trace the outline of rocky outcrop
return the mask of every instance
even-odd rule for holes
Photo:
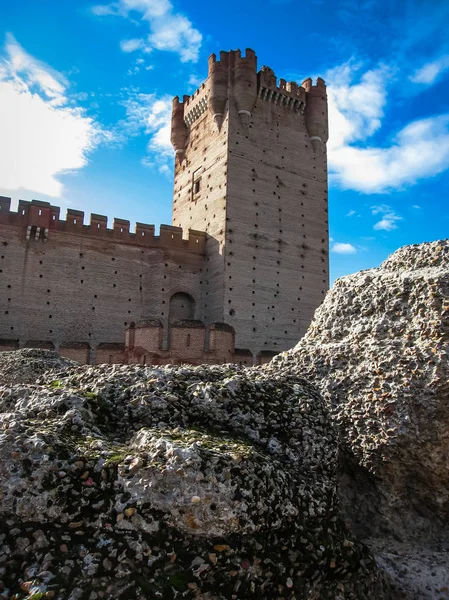
[[[31,349],[24,349],[19,352],[0,352],[0,384],[4,385],[22,383],[35,383],[38,377],[51,371],[59,371],[68,367],[77,364],[68,359],[60,357],[58,353],[50,351],[45,351],[29,348]]]
[[[378,562],[396,577],[398,586],[411,598],[449,599],[449,376],[448,361],[449,339],[449,244],[448,240],[401,248],[377,269],[372,269],[339,279],[318,310],[306,335],[292,351],[276,357],[270,368],[278,368],[280,373],[300,374],[316,384],[322,393],[340,433],[340,496],[350,525],[359,535],[371,538],[370,542],[378,555]]]
[[[383,586],[368,550],[349,534],[340,518],[336,493],[337,440],[328,412],[319,394],[305,380],[273,370],[243,369],[235,366],[155,368],[140,366],[61,367],[55,371],[54,355],[41,352],[42,365],[54,368],[35,383],[4,384],[0,389],[0,530],[0,575],[3,598],[95,599],[100,598],[195,598],[207,600],[254,598],[304,600],[384,598]],[[24,350],[2,355],[2,367],[11,373],[30,359]]]
[[[122,598],[202,599],[355,600],[447,600],[449,596],[449,380],[448,376],[449,324],[449,241],[402,248],[376,269],[341,278],[327,295],[308,332],[293,351],[281,354],[265,367],[246,369],[235,366],[170,367],[118,366],[78,367],[42,350],[0,354],[0,578],[0,597],[75,599]]]

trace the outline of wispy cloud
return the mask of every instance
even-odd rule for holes
[[[120,43],[120,47],[122,51],[126,53],[130,53],[139,50],[143,50],[147,52],[151,52],[151,48],[146,46],[144,40],[136,38],[132,38],[134,39],[122,40]]]
[[[144,133],[150,136],[147,146],[147,155],[142,159],[142,163],[148,166],[155,167],[162,173],[171,172],[171,163],[173,159],[173,149],[170,139],[170,135],[172,104],[172,97],[168,95],[160,97],[155,94],[146,94],[132,90],[128,90],[128,97],[123,103],[126,110],[126,118],[119,124],[125,136],[135,136]]]
[[[0,62],[0,94],[2,106],[0,113],[0,139],[8,141],[0,145],[1,189],[12,191],[21,189],[56,197],[63,193],[63,188],[58,176],[69,171],[79,170],[87,164],[88,154],[100,143],[113,137],[76,105],[76,95],[71,96],[68,92],[69,83],[64,76],[27,53],[12,35],[8,34]]]
[[[99,16],[106,16],[113,15],[131,19],[135,13],[139,13],[141,21],[145,21],[149,31],[144,37],[121,41],[121,47],[124,52],[131,52],[139,49],[147,52],[153,49],[164,51],[170,51],[178,53],[182,62],[197,62],[202,40],[202,36],[187,17],[177,12],[169,0],[119,0],[106,5],[97,5],[92,8],[93,13]]]
[[[332,245],[331,251],[338,254],[353,254],[357,253],[357,250],[352,244],[348,243],[337,242]]]
[[[380,205],[378,206],[372,206],[371,209],[373,215],[381,216],[380,220],[374,224],[373,229],[376,230],[391,231],[398,228],[396,223],[402,219],[390,206],[386,205]]]
[[[197,89],[203,82],[204,80],[204,76],[203,78],[198,75],[194,74],[191,74],[189,78],[188,83],[189,87]]]
[[[428,85],[432,85],[449,67],[449,55],[444,55],[433,61],[425,64],[420,68],[414,72],[414,74],[410,76],[410,80],[414,83]]]
[[[64,104],[67,100],[65,94],[68,83],[64,76],[35,58],[28,54],[16,40],[12,34],[7,34],[5,48],[6,55],[3,61],[3,74],[11,79],[15,79],[17,84],[24,90],[37,90],[41,92],[44,97],[54,105]]]
[[[380,129],[387,99],[389,81],[393,75],[392,70],[384,65],[360,75],[361,65],[350,62],[327,73],[329,105],[330,138],[328,144],[330,181],[344,189],[351,189],[364,193],[382,193],[416,183],[419,179],[435,175],[449,168],[449,113],[411,122],[398,132],[387,146],[370,145],[369,138]]]
[[[355,215],[356,213],[356,211],[354,210],[350,210],[346,215],[347,217],[351,217]]]

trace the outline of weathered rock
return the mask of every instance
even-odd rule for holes
[[[369,552],[348,533],[339,516],[336,489],[337,439],[324,404],[316,390],[303,380],[268,367],[265,371],[228,366],[158,368],[106,365],[95,367],[74,367],[44,376],[38,383],[0,387],[0,521],[1,529],[0,578],[4,587],[3,597],[30,598],[39,593],[55,598],[197,598],[207,600],[256,598],[267,599],[342,599],[384,598],[383,586]],[[25,358],[20,351],[4,358],[8,365]]]
[[[435,551],[435,562],[446,564],[446,572],[430,568],[428,578],[415,573],[415,580],[421,579],[422,589],[405,582],[404,591],[416,591],[416,598],[448,598],[449,564],[448,543],[449,505],[449,240],[401,248],[377,269],[372,269],[339,279],[317,312],[307,334],[294,349],[275,358],[270,368],[277,368],[280,373],[300,374],[316,384],[322,393],[340,433],[342,446],[340,484],[341,497],[349,522],[356,532],[365,536],[386,536],[404,543],[415,540],[418,548],[425,544]],[[398,580],[406,580],[412,568],[398,569]],[[382,547],[380,563],[387,565],[389,551]],[[410,565],[420,557],[416,550],[415,557],[410,558]],[[431,570],[441,573],[432,580]]]
[[[31,348],[29,349],[23,349],[17,352],[0,352],[0,373],[1,379],[0,381],[1,385],[23,383],[35,383],[37,378],[44,373],[51,370],[57,372],[65,369],[76,364],[74,361],[61,357],[58,353],[50,351]]]

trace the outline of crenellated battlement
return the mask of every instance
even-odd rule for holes
[[[221,51],[218,59],[216,54],[211,54],[208,61],[208,79],[190,96],[184,95],[182,103],[177,96],[173,102],[171,138],[177,158],[181,163],[184,157],[189,131],[193,124],[208,110],[219,131],[229,108],[229,101],[234,101],[241,124],[247,124],[258,101],[262,101],[302,115],[306,114],[306,125],[316,150],[316,142],[326,142],[328,137],[327,128],[327,103],[325,80],[318,78],[315,86],[309,77],[301,84],[283,79],[278,80],[273,70],[265,65],[257,72],[257,57],[253,49],[247,48],[244,57],[241,50]]]
[[[245,65],[253,67],[256,69],[257,63],[257,58],[255,52],[251,48],[247,48],[245,56],[243,57],[240,49],[228,51],[221,51],[219,61],[215,53],[211,54],[208,60],[209,74],[218,66],[225,69],[234,68],[239,65]]]
[[[276,75],[271,68],[264,65],[258,75],[258,97],[263,100],[286,107],[297,112],[304,113],[306,106],[306,94],[307,90],[293,81],[288,82],[284,79],[280,79],[278,84]]]
[[[67,209],[65,221],[60,218],[60,208],[49,203],[35,200],[29,201],[19,200],[18,212],[11,211],[11,199],[6,197],[0,197],[0,224],[16,226],[23,228],[27,240],[41,241],[46,242],[53,232],[63,232],[111,240],[146,247],[158,247],[170,249],[178,249],[199,254],[205,254],[206,233],[190,229],[187,240],[183,238],[183,228],[166,225],[161,225],[159,235],[155,235],[155,225],[136,222],[134,232],[130,232],[130,221],[114,217],[112,229],[108,229],[108,220],[107,216],[91,213],[89,225],[84,225],[84,212],[73,209]]]
[[[184,106],[184,120],[186,125],[189,126],[207,110],[207,90],[206,85],[204,82],[191,96],[185,97]]]

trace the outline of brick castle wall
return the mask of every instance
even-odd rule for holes
[[[201,364],[206,363],[213,364],[235,362],[235,333],[232,327],[222,323],[215,323],[207,327],[201,321],[195,320],[179,321],[171,325],[169,333],[169,345],[167,349],[163,349],[160,342],[163,336],[163,327],[160,322],[153,320],[138,323],[134,326],[127,329],[126,336],[126,344],[124,361],[128,363],[155,364]],[[253,360],[251,355],[248,364],[252,364]]]
[[[215,248],[208,242],[206,264],[208,272],[202,318],[206,323],[220,319],[235,328],[237,348],[249,348],[254,356],[262,352],[269,355],[292,347],[306,331],[315,310],[323,299],[329,283],[328,256],[328,214],[326,145],[327,137],[327,102],[324,82],[307,80],[300,86],[293,82],[277,81],[273,71],[265,67],[258,73],[254,51],[247,50],[245,58],[238,52],[221,52],[219,61],[213,54],[209,61],[209,78],[192,97],[185,97],[182,104],[175,98],[172,125],[172,139],[177,155],[173,209],[173,223],[183,228],[192,227],[206,231],[212,237]]]
[[[249,48],[244,57],[238,50],[210,56],[208,80],[192,95],[174,99],[171,138],[176,153],[172,226],[162,225],[157,237],[153,225],[138,223],[133,233],[127,220],[115,219],[110,230],[105,216],[92,214],[87,225],[82,212],[70,209],[62,221],[59,208],[44,202],[19,202],[18,212],[11,212],[9,198],[0,199],[0,350],[28,346],[54,348],[81,362],[122,362],[127,359],[123,332],[132,323],[151,320],[159,325],[128,331],[128,343],[140,357],[149,349],[163,361],[177,360],[227,362],[230,358],[243,364],[267,362],[275,353],[292,347],[305,332],[328,287],[327,143],[327,102],[324,81],[307,79],[300,85],[279,80],[267,66],[257,72],[257,57]],[[202,321],[202,327],[176,327],[177,321]],[[220,323],[230,326],[236,332],[231,335]]]
[[[70,212],[67,221],[53,222],[52,207],[45,203],[20,203],[18,213],[10,212],[8,199],[2,199],[0,217],[0,339],[4,341],[15,340],[22,346],[29,344],[42,346],[43,342],[53,343],[56,348],[74,343],[86,343],[92,353],[91,360],[95,361],[95,350],[102,344],[123,344],[125,327],[144,318],[158,318],[167,329],[171,296],[179,292],[190,294],[197,311],[202,301],[202,272],[204,265],[204,234],[192,232],[189,240],[183,240],[181,230],[167,226],[161,226],[161,236],[154,236],[154,228],[146,228],[147,237],[129,233],[128,227],[123,231],[107,230],[105,217],[101,221],[103,228],[97,228],[95,224],[88,226],[83,225],[83,214],[77,212],[76,223],[69,224]],[[84,357],[84,350],[71,348],[65,353]],[[110,356],[111,349],[100,349],[101,357]],[[38,211],[47,212],[45,223]]]

